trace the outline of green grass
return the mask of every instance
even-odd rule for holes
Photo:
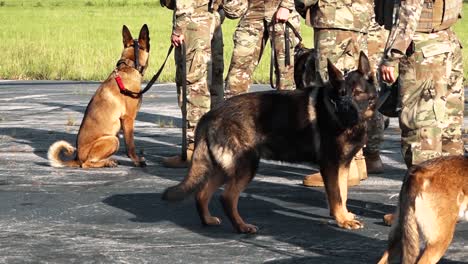
[[[0,48],[2,52],[2,63],[0,63],[0,79],[37,79],[60,80],[104,80],[113,69],[122,49],[121,29],[124,24],[128,26],[135,37],[143,24],[148,24],[150,30],[151,44],[150,66],[145,77],[148,80],[160,66],[168,49],[172,23],[172,11],[161,7],[157,0],[4,0],[0,0]],[[232,37],[238,21],[226,19],[223,25],[225,48],[225,74],[229,66],[233,46]],[[465,77],[468,77],[468,21],[466,17],[454,27],[464,46]],[[253,78],[255,82],[268,83],[270,50],[268,46]],[[175,70],[174,61],[170,59],[160,78],[161,82],[173,82]],[[303,25],[302,32],[306,46],[312,47],[312,29]],[[468,15],[468,3],[464,2],[464,13]]]

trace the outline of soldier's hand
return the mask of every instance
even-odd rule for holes
[[[179,35],[172,34],[171,38],[171,42],[175,47],[179,47],[184,41],[184,36],[183,34]]]
[[[381,76],[383,80],[384,81],[388,83],[394,83],[396,79],[395,76],[395,72],[394,74],[395,68],[392,66],[388,66],[382,65],[380,66]]]
[[[276,13],[275,22],[280,22],[280,23],[288,21],[290,13],[290,10],[286,8],[280,6]]]

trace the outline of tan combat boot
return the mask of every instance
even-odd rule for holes
[[[355,156],[353,160],[355,161],[357,166],[359,178],[361,180],[366,180],[368,177],[368,173],[366,164],[366,160],[363,153],[363,152],[362,148]]]
[[[375,174],[380,174],[384,172],[384,169],[382,161],[380,157],[380,153],[378,152],[374,152],[370,153],[366,153],[365,155],[365,159],[367,170],[368,173]]]
[[[383,221],[387,226],[391,226],[395,220],[395,214],[389,213],[390,214],[385,214],[383,217]]]
[[[324,183],[321,175],[320,172],[319,172],[308,175],[306,175],[303,179],[303,185],[309,187],[323,187]],[[348,186],[348,187],[353,186],[359,185],[360,181],[358,168],[356,163],[354,159],[351,161],[348,178],[347,182]]]
[[[194,144],[192,143],[188,145],[187,152],[187,160],[182,160],[182,156],[181,155],[177,155],[169,157],[164,158],[162,162],[163,166],[169,168],[187,168],[192,159],[193,152],[194,148]]]

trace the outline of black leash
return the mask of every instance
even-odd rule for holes
[[[147,92],[149,90],[159,77],[162,72],[171,53],[173,49],[173,45],[171,45],[168,50],[166,57],[163,63],[157,72],[148,83],[145,87],[140,93],[143,94]]]
[[[276,85],[274,85],[274,74],[276,71],[276,81],[278,81],[279,77],[279,69],[278,71],[279,66],[277,64],[276,66],[275,53],[275,38],[274,40],[275,34],[275,23],[273,20],[271,24],[273,29],[272,33],[272,37],[270,40],[271,45],[270,68],[270,84],[271,88],[276,89],[277,89]],[[289,21],[285,21],[287,22],[284,22],[285,26],[284,34],[285,44],[285,65],[287,66],[291,65],[290,56],[290,48],[289,33],[289,29],[291,29],[295,35],[299,40],[299,42],[302,42],[302,38],[300,34]]]
[[[175,46],[171,45],[168,50],[166,57],[163,63],[157,72],[148,83],[142,91],[138,92],[134,92],[123,87],[119,86],[120,89],[122,94],[124,94],[133,98],[138,98],[140,97],[150,89],[157,80],[162,72],[171,53],[174,47]],[[135,44],[134,48],[135,52],[135,58],[137,58],[138,58],[139,54],[139,49],[138,44]],[[138,70],[139,66],[139,60],[135,59],[135,69],[137,69],[142,75],[142,71]],[[134,43],[138,43],[138,41],[134,41]]]
[[[186,75],[187,77],[186,58],[186,48],[185,43],[182,43],[180,47],[182,55],[181,76],[182,74],[182,104],[181,108],[182,114],[182,146],[181,159],[184,161],[188,160],[187,159],[187,80]]]

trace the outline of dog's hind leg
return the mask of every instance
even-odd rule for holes
[[[221,201],[223,205],[225,213],[227,214],[234,228],[240,233],[250,233],[252,234],[257,232],[258,228],[255,226],[244,222],[238,211],[238,202],[240,194],[243,191],[254,176],[258,167],[259,159],[255,154],[248,154],[236,161],[234,169],[227,172],[228,181],[221,197]]]
[[[347,200],[347,180],[349,172],[349,164],[347,167],[343,165],[337,168],[331,164],[327,165],[321,167],[321,174],[323,175],[324,179],[327,196],[330,208],[330,215],[334,217],[337,222],[338,226],[343,228],[350,229],[358,229],[363,227],[362,223],[354,219],[355,215],[350,212],[348,212],[346,204]]]
[[[437,204],[443,204],[447,206],[451,206],[455,207],[450,209],[453,212],[453,217],[437,215],[432,216],[423,213],[418,216],[418,208],[416,208],[416,215],[418,224],[426,241],[426,246],[418,262],[420,264],[437,263],[442,257],[452,241],[458,216],[455,212],[459,212],[453,201],[442,202],[438,199]],[[445,210],[449,209],[446,207]]]
[[[88,168],[111,167],[116,167],[118,163],[113,159],[109,159],[110,156],[116,152],[119,148],[119,139],[115,136],[103,136],[92,142],[89,152],[86,158],[82,164],[82,168]]]
[[[224,182],[224,176],[222,171],[218,168],[214,168],[212,174],[209,176],[207,181],[196,195],[196,202],[198,213],[203,224],[212,226],[213,225],[217,225],[221,224],[221,220],[218,217],[212,216],[209,210],[209,203],[211,199],[213,194]]]
[[[402,235],[401,225],[398,219],[396,219],[394,224],[391,228],[388,241],[388,249],[386,250],[381,258],[377,264],[386,264],[388,263],[397,256],[401,255],[402,245],[401,243]]]

